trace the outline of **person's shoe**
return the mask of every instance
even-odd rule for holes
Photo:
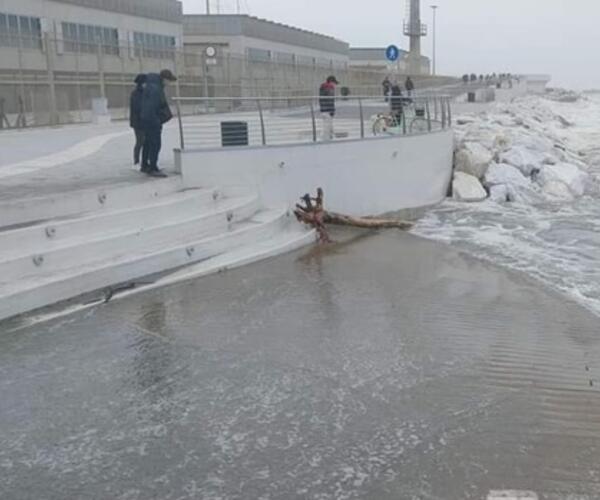
[[[154,177],[160,178],[164,178],[168,177],[168,175],[162,171],[158,169],[151,169],[146,172],[149,176]]]
[[[143,173],[147,173],[152,169],[148,166],[145,166],[145,165],[141,167],[140,172]]]

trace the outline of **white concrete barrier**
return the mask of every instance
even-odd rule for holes
[[[399,136],[350,141],[336,141],[325,143],[259,147],[176,151],[177,161],[181,167],[184,187],[191,188],[208,185],[239,186],[256,190],[265,206],[287,205],[291,207],[307,192],[313,193],[319,186],[325,190],[327,209],[355,215],[371,215],[429,206],[440,202],[446,195],[452,172],[453,132],[449,129],[422,135]]]

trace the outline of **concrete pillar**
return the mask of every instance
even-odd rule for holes
[[[59,118],[57,106],[55,75],[55,62],[56,52],[55,41],[51,39],[49,33],[45,33],[44,37],[46,49],[46,55],[47,75],[49,90],[49,125],[55,125],[59,123]]]
[[[100,88],[100,96],[106,99],[106,90],[104,68],[104,57],[102,49],[102,44],[99,42],[97,45],[97,58],[98,64],[97,62],[98,73]]]

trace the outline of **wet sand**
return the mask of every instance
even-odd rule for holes
[[[122,498],[127,499],[484,499],[491,489],[533,490],[543,499],[598,499],[600,495],[600,336],[597,317],[523,277],[472,259],[453,248],[394,231],[377,234],[342,235],[344,242],[324,248],[310,249],[233,271],[119,301],[27,330],[0,335],[0,499]]]

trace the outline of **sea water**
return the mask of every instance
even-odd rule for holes
[[[547,196],[542,192],[532,200],[526,197],[515,203],[498,203],[490,201],[479,203],[466,203],[447,201],[432,211],[418,223],[414,230],[417,235],[450,243],[475,256],[526,274],[563,293],[600,315],[600,198],[598,189],[600,174],[600,96],[588,95],[573,103],[554,102],[538,97],[525,97],[518,106],[529,108],[536,100],[570,122],[570,126],[560,133],[564,144],[577,153],[584,163],[589,179],[584,196],[564,199]]]

